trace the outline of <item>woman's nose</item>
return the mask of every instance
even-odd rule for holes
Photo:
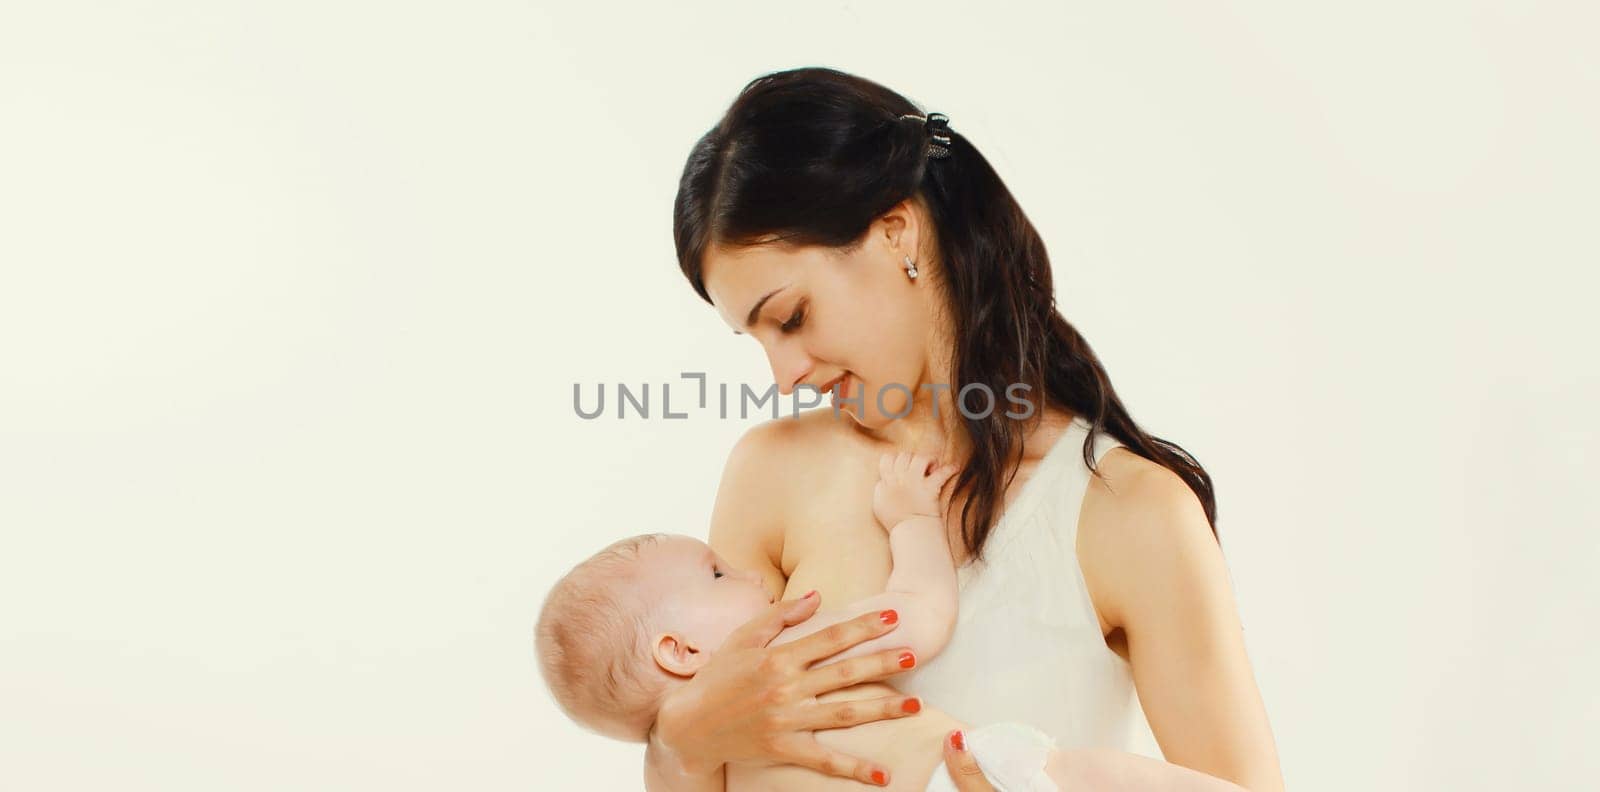
[[[796,386],[810,376],[814,369],[814,362],[798,345],[783,345],[769,353],[769,362],[771,366],[774,382],[778,386],[780,395],[787,396],[792,393]]]

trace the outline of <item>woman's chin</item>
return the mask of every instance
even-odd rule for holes
[[[897,416],[883,414],[876,411],[871,411],[864,416],[856,410],[854,404],[839,408],[839,412],[845,414],[862,429],[873,430],[879,430],[896,420]]]
[[[847,402],[833,401],[831,408],[836,418],[844,417],[858,424],[862,423],[854,408],[852,403]]]
[[[865,429],[874,429],[882,424],[876,425],[863,419],[854,403],[846,402],[835,402],[832,406],[835,418],[843,420],[847,419],[859,427]]]

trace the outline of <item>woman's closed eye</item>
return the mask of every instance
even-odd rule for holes
[[[780,326],[782,331],[786,333],[790,333],[796,331],[803,324],[805,317],[804,309],[806,304],[802,303],[797,306],[789,319]]]

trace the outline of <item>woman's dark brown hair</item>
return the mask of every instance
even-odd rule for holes
[[[907,98],[871,81],[828,68],[808,67],[766,74],[749,82],[716,125],[695,144],[685,165],[674,204],[674,236],[680,268],[700,296],[710,302],[702,277],[703,257],[710,246],[736,247],[777,242],[797,246],[819,245],[848,250],[859,244],[873,221],[905,199],[918,195],[932,216],[942,272],[940,283],[953,326],[950,374],[953,392],[977,382],[987,386],[990,394],[1005,394],[1012,383],[1027,383],[1032,401],[1042,392],[1049,403],[1084,417],[1092,426],[1083,446],[1084,462],[1093,470],[1092,448],[1098,432],[1107,432],[1130,450],[1177,473],[1198,496],[1215,536],[1215,499],[1210,477],[1195,459],[1176,444],[1146,434],[1133,422],[1088,342],[1056,309],[1050,265],[1042,239],[990,164],[966,138],[951,128],[948,158],[929,159],[924,122],[900,116],[921,113]],[[967,495],[960,518],[967,551],[977,558],[1003,505],[1003,493],[1017,470],[1027,425],[1007,415],[974,387],[960,415],[973,454],[956,480],[955,493]]]

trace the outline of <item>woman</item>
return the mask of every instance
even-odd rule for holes
[[[786,598],[729,642],[700,674],[663,705],[647,753],[647,786],[653,790],[714,789],[727,762],[789,763],[866,782],[893,769],[828,751],[811,732],[905,715],[907,698],[922,698],[970,724],[1003,717],[1035,723],[1096,772],[1139,774],[1155,787],[1199,771],[1257,791],[1283,788],[1275,747],[1242,642],[1241,629],[1215,534],[1215,506],[1209,475],[1180,447],[1145,434],[1131,419],[1087,343],[1057,311],[1044,243],[989,164],[940,114],[922,115],[907,99],[875,83],[830,69],[806,68],[766,75],[751,82],[689,156],[675,204],[674,231],[680,266],[691,284],[731,328],[760,342],[782,395],[803,387],[834,392],[834,410],[816,410],[751,429],[731,453],[714,508],[709,544],[734,566],[760,570],[770,591]],[[791,645],[767,648],[773,634],[814,612],[819,598],[840,605],[880,591],[889,567],[886,543],[871,514],[872,469],[880,454],[895,448],[932,454],[962,466],[946,494],[948,537],[963,578],[960,621],[948,649],[926,667],[904,673],[893,650],[812,672]],[[815,694],[890,676],[908,696],[820,705]],[[958,790],[991,789],[953,734],[945,758]],[[868,614],[834,635],[830,653],[891,630]],[[1139,730],[1155,737],[1166,763],[1132,753]]]

